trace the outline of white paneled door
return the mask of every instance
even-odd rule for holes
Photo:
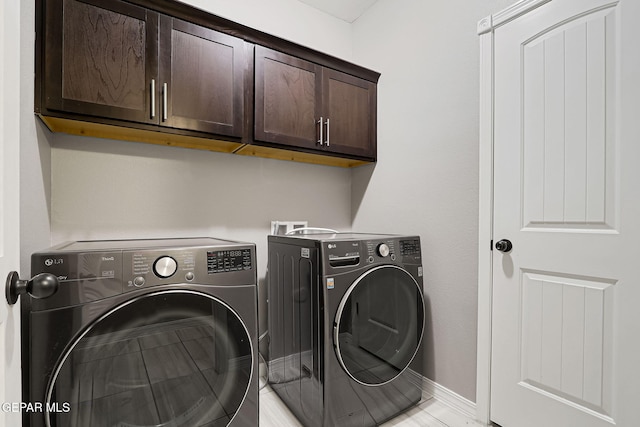
[[[640,166],[640,0],[552,0],[494,30],[494,243],[505,238],[514,245],[510,252],[493,252],[493,292],[491,386],[491,420],[505,427],[552,426],[606,427],[638,425],[640,414]]]
[[[20,1],[0,1],[0,224],[0,283],[4,284],[4,279],[10,271],[19,269],[19,140],[20,130],[19,126],[20,82],[20,55],[19,44]],[[7,303],[3,287],[0,297],[0,427],[20,426],[20,406],[21,398],[20,386],[19,311],[17,306],[10,307]]]

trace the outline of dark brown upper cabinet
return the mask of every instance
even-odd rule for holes
[[[273,50],[256,45],[255,52],[255,106],[254,137],[256,141],[269,143],[279,147],[285,146],[332,155],[345,155],[372,161],[376,156],[376,87],[375,83]]]
[[[319,136],[318,123],[321,112],[321,67],[311,62],[259,46],[255,46],[255,93],[254,136],[255,140],[308,149],[315,149]]]
[[[151,85],[157,72],[158,44],[158,14],[137,6],[117,0],[58,0],[46,2],[46,39],[44,69],[45,82],[44,91],[44,109],[100,117],[105,117],[144,123],[155,123],[158,119],[153,117]]]
[[[376,89],[379,73],[236,23],[174,0],[36,0],[36,67],[34,110],[51,131],[72,134],[227,152],[245,155],[349,167],[376,161]]]
[[[244,73],[246,66],[244,56],[244,44],[243,40],[206,28],[166,16],[161,16],[160,39],[160,75],[161,113],[160,124],[168,126],[216,134],[241,137],[243,121]]]
[[[333,152],[375,160],[376,156],[377,136],[377,89],[374,83],[331,69],[323,68],[323,111],[322,118],[324,122],[322,136],[323,140],[322,147]]]
[[[244,80],[246,65],[243,40],[118,0],[56,0],[47,2],[47,31],[44,63],[46,80],[44,104],[45,110],[150,124],[240,138],[243,134]]]

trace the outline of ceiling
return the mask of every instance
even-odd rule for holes
[[[317,9],[347,22],[350,23],[354,21],[365,12],[368,8],[374,4],[377,0],[298,0]]]

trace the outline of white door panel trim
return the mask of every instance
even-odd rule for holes
[[[18,270],[20,264],[19,207],[20,135],[20,84],[21,80],[20,67],[21,59],[20,44],[20,29],[22,1],[1,1],[0,6],[0,53],[3,59],[0,63],[0,283],[3,287],[0,293],[0,404],[4,404],[4,409],[0,411],[0,427],[19,426],[21,421],[21,412],[14,410],[21,401],[20,370],[20,334],[19,305],[9,306],[5,296],[5,281],[9,271]],[[10,405],[8,411],[6,404]]]
[[[515,236],[494,235],[494,205],[495,71],[495,29],[500,27],[548,3],[563,3],[555,0],[523,0],[504,10],[478,22],[480,47],[479,236],[478,319],[476,412],[477,420],[487,425],[491,420],[491,379],[493,295],[494,255],[505,259],[509,257],[491,250],[492,241]],[[564,202],[563,213],[569,205],[571,214],[567,218],[527,221],[521,217],[519,232],[524,232],[538,242],[547,234],[572,234],[578,243],[584,234],[602,240],[607,265],[629,265],[630,256],[623,254],[610,254],[618,240],[628,241],[629,237],[624,235],[637,233],[639,227],[629,222],[630,212],[635,205],[622,198],[628,166],[626,172],[622,168],[629,155],[638,151],[620,146],[621,138],[630,139],[640,126],[630,125],[632,111],[623,111],[621,105],[635,105],[628,100],[633,96],[621,91],[617,81],[606,89],[607,95],[614,97],[606,101],[613,110],[607,114],[606,138],[612,146],[610,152],[606,153],[607,187],[601,205],[608,207],[603,220],[587,215],[575,215],[577,205],[586,203],[583,195],[577,194],[578,204],[573,200]],[[637,291],[630,292],[627,288],[637,286],[616,277],[594,264],[590,266],[589,259],[596,259],[595,251],[582,263],[589,267],[585,273],[577,269],[575,263],[564,268],[561,261],[541,267],[537,264],[528,263],[512,273],[521,277],[520,284],[512,292],[523,293],[522,276],[560,286],[572,299],[581,292],[588,292],[583,307],[569,298],[562,309],[567,309],[570,314],[570,323],[563,328],[570,330],[579,323],[580,314],[592,307],[600,307],[603,311],[599,316],[584,316],[584,322],[601,323],[600,328],[617,327],[622,320],[612,317],[611,311],[625,309],[628,314],[630,302],[613,291],[619,288],[623,296],[638,295]],[[575,397],[576,391],[550,390],[524,378],[518,385],[536,392],[538,397],[531,397],[532,402],[551,399],[562,405],[574,406],[586,416],[599,417],[604,423],[613,424],[615,418],[608,415],[612,400],[629,388],[632,378],[620,376],[619,366],[629,366],[628,360],[633,354],[613,354],[613,350],[606,350],[605,360],[596,361],[610,373],[610,379],[604,379],[601,385],[607,389],[617,377],[623,385],[610,395],[601,397],[601,405],[588,403],[596,398],[589,395],[583,401]],[[594,15],[616,14],[612,35],[622,45],[620,12],[612,8],[627,6],[627,12],[640,9],[630,1],[621,0],[608,2],[584,0],[585,10],[540,31],[535,31],[520,39],[540,43],[536,38],[549,38],[563,31],[563,25],[580,24]],[[621,69],[627,59],[618,56],[620,47],[615,45],[615,57],[606,59],[617,75],[637,69],[638,65],[635,56],[626,63],[626,69]],[[620,338],[610,332],[608,338],[603,330],[603,339],[614,340],[603,346],[612,348]],[[585,385],[589,393],[599,393],[592,385]],[[619,121],[626,117],[626,125],[622,128]],[[580,414],[571,422],[582,422]],[[526,308],[520,306],[520,320]],[[577,340],[584,346],[598,346]],[[521,324],[512,326],[522,331],[522,319]],[[514,256],[518,257],[517,241]],[[629,331],[621,333],[628,339]],[[586,348],[584,354],[594,354]],[[617,403],[613,402],[614,416]],[[568,422],[559,418],[555,422]],[[580,177],[576,172],[571,177]],[[522,340],[518,348],[522,351]]]

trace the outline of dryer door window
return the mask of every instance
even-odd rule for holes
[[[252,347],[247,328],[235,312],[220,300],[200,292],[171,290],[148,294],[116,307],[84,330],[65,353],[53,376],[47,392],[47,426],[180,426],[227,425],[244,400],[252,377]]]
[[[358,278],[347,291],[338,308],[334,330],[334,342],[338,358],[344,370],[356,381],[365,385],[380,385],[390,381],[402,373],[409,365],[418,351],[422,337],[424,324],[424,302],[420,286],[412,276],[405,270],[395,266],[381,266],[368,271]]]

